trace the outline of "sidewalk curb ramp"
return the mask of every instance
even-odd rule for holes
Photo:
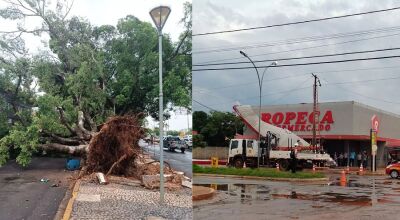
[[[215,191],[214,189],[208,187],[198,186],[193,186],[192,196],[192,200],[195,201],[208,199],[212,197],[214,195]]]
[[[70,219],[73,207],[73,204],[76,198],[79,191],[79,189],[81,181],[78,179],[75,183],[75,185],[74,185],[71,198],[70,198],[64,213],[62,220],[68,220]]]
[[[213,174],[193,173],[194,176],[198,176],[220,178],[228,178],[245,179],[264,180],[274,181],[293,182],[305,183],[324,182],[328,182],[329,180],[329,178],[328,177],[322,178],[302,179],[296,178],[282,178],[268,177],[248,176],[228,175]]]

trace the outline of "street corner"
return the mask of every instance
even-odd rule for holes
[[[215,192],[215,190],[213,188],[201,186],[193,186],[192,191],[192,197],[193,201],[196,201],[208,199],[214,196]]]

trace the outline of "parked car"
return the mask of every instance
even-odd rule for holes
[[[190,138],[185,138],[183,139],[186,144],[188,149],[192,148],[192,139]]]
[[[166,136],[168,137],[164,137],[163,144],[163,146],[168,148],[170,152],[171,151],[175,151],[175,149],[180,149],[182,153],[184,153],[187,147],[186,143],[177,136]]]
[[[386,167],[386,174],[390,175],[391,178],[399,178],[400,174],[400,162],[396,162],[391,164]]]

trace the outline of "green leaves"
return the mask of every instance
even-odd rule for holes
[[[237,117],[233,113],[225,112],[219,112],[213,111],[208,115],[207,113],[200,111],[195,111],[193,114],[193,124],[195,125],[194,129],[202,135],[204,136],[204,140],[211,146],[227,146],[228,143],[227,138],[232,139],[236,133],[242,133],[243,129],[243,122]]]
[[[10,132],[10,134],[0,139],[0,166],[5,164],[9,156],[8,149],[11,146],[19,150],[19,154],[16,159],[17,163],[21,164],[22,166],[26,166],[30,163],[32,154],[34,152],[37,150],[37,146],[39,143],[39,129],[36,123],[35,119],[33,124],[26,128],[18,124],[14,126]]]
[[[159,104],[158,34],[153,25],[130,15],[120,20],[116,26],[106,25],[95,27],[83,18],[75,17],[65,19],[64,12],[70,8],[68,4],[57,1],[55,9],[50,10],[54,5],[44,4],[43,0],[30,0],[12,1],[9,6],[0,10],[0,16],[6,19],[22,21],[30,16],[29,12],[43,21],[41,27],[31,30],[26,30],[23,21],[17,32],[0,35],[0,49],[6,56],[0,55],[0,117],[0,164],[4,164],[9,157],[10,148],[18,150],[17,162],[25,165],[29,163],[31,155],[36,151],[38,145],[51,141],[71,139],[78,143],[84,137],[76,129],[79,111],[83,111],[83,130],[94,130],[110,116],[114,114],[141,113],[152,116],[157,119]],[[180,106],[191,109],[191,57],[181,55],[191,50],[191,39],[188,34],[191,30],[191,4],[185,4],[186,12],[183,21],[186,30],[180,37],[183,43],[173,42],[168,35],[163,35],[163,57],[164,105],[169,107]],[[38,35],[44,31],[48,32],[50,38],[47,43],[51,51],[27,56],[23,39],[17,36],[21,33]],[[13,126],[8,124],[9,117],[13,117]]]

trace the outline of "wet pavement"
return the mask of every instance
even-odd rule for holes
[[[353,219],[400,219],[398,212],[400,205],[400,179],[391,179],[386,176],[366,176],[348,175],[349,181],[343,186],[339,183],[340,175],[329,175],[331,181],[326,184],[312,184],[281,182],[220,178],[194,177],[194,184],[211,187],[217,189],[217,194],[213,199],[205,201],[194,202],[194,219],[200,219],[311,219],[344,219],[348,220]]]
[[[181,153],[179,149],[174,152],[168,151],[169,150],[165,147],[163,153],[164,159],[165,161],[170,164],[173,169],[184,172],[185,176],[192,178],[192,152],[188,151]],[[147,152],[153,159],[158,160],[159,160],[159,154],[160,152],[159,145],[151,145],[139,144],[141,145],[143,150]]]
[[[70,178],[73,172],[68,171],[64,171],[66,158],[48,158],[42,157],[40,158],[33,158],[31,164],[24,168],[16,164],[15,161],[10,161],[0,169],[0,219],[14,220],[15,219],[54,219],[60,204],[63,199],[70,184]],[[41,182],[41,179],[48,179],[48,182]],[[55,187],[52,187],[53,184],[59,184]]]

